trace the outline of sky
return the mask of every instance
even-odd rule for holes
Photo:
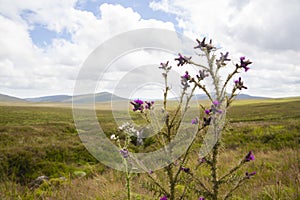
[[[225,52],[229,51],[233,61],[237,61],[240,56],[245,56],[253,61],[251,68],[247,73],[242,75],[244,81],[248,88],[244,93],[257,96],[278,97],[299,96],[300,89],[300,0],[273,0],[269,1],[261,0],[153,0],[110,0],[43,0],[39,1],[31,0],[0,0],[0,93],[23,98],[62,94],[72,95],[77,76],[86,59],[99,45],[118,34],[143,28],[158,28],[176,31],[192,39],[205,37],[210,38]],[[114,64],[114,68],[105,75],[114,78],[104,79],[99,90],[113,92],[117,81],[123,78],[133,64],[134,66],[164,62],[160,59],[173,58],[161,52],[145,52],[141,51],[126,55]],[[138,95],[138,91],[153,95],[150,90],[157,90],[160,86],[145,85],[144,89],[139,88],[130,92],[133,96]],[[148,80],[158,75],[149,71],[147,75]]]

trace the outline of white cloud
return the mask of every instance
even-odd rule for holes
[[[296,0],[286,1],[275,0],[271,2],[262,0],[246,0],[242,1],[236,0],[227,1],[217,0],[213,1],[199,0],[188,0],[184,1],[178,0],[163,0],[159,1],[153,1],[149,4],[153,9],[176,14],[179,25],[183,30],[184,34],[194,38],[206,36],[214,39],[215,43],[224,47],[224,51],[230,51],[231,55],[241,56],[245,55],[253,61],[252,69],[247,74],[243,75],[245,80],[249,87],[248,92],[255,95],[270,96],[295,96],[299,95],[300,79],[300,60],[298,59],[300,55],[300,28],[298,20],[300,17],[300,2]]]
[[[141,28],[148,28],[153,27],[174,30],[174,25],[169,22],[164,22],[152,19],[146,20],[142,19],[140,14],[134,11],[130,8],[125,8],[119,5],[103,4],[98,6],[102,17],[98,17],[90,12],[75,9],[76,0],[23,1],[13,0],[8,4],[1,3],[0,14],[0,43],[1,47],[0,54],[0,64],[2,72],[0,72],[1,82],[0,87],[1,93],[5,93],[17,96],[27,97],[53,94],[60,93],[72,93],[75,79],[81,65],[90,53],[102,42],[115,35],[126,31]],[[58,37],[53,39],[51,43],[44,47],[36,46],[33,42],[29,32],[38,24],[58,33],[67,32],[70,36],[70,40]]]

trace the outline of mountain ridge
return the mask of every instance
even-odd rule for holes
[[[128,99],[118,96],[108,92],[98,92],[100,93],[92,94],[86,94],[74,96],[74,98],[70,95],[54,95],[44,96],[29,98],[24,98],[24,99],[11,96],[3,94],[0,94],[0,102],[23,102],[42,103],[52,103],[50,102],[57,103],[70,103],[74,100],[75,102],[80,103],[90,102],[91,98],[95,98],[95,102],[99,102],[116,101],[128,100]],[[238,99],[268,99],[269,97],[254,96],[246,94],[240,94],[235,98]],[[208,99],[206,95],[204,94],[195,94],[193,98],[195,100],[206,100]],[[168,100],[176,100],[179,98],[177,97],[173,97],[175,98],[171,98]],[[161,99],[152,99],[155,100],[163,100]]]

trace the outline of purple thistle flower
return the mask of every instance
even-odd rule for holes
[[[211,111],[210,109],[206,109],[205,112],[208,116],[209,115]]]
[[[189,78],[190,80],[190,76],[187,70],[185,73],[185,75],[181,76],[181,83],[183,87],[183,89],[186,89],[191,86],[188,84]]]
[[[206,109],[205,112],[208,116],[211,112],[215,114],[216,113],[217,113],[221,114],[222,112],[222,110],[219,110],[218,107],[220,104],[220,102],[216,100],[212,102],[214,103],[212,104],[210,109]]]
[[[206,47],[205,40],[207,39],[204,37],[202,41],[201,41],[197,39],[196,40],[198,44],[198,45],[194,47],[194,49],[199,48],[201,49],[202,48]]]
[[[179,53],[178,55],[180,56],[177,58],[175,58],[175,61],[179,61],[178,62],[177,66],[183,66],[184,64],[188,64],[192,57],[189,57],[183,56]]]
[[[166,63],[160,63],[161,66],[158,68],[163,69],[167,69],[169,62],[168,60]]]
[[[226,52],[224,55],[222,52],[220,53],[221,55],[219,59],[220,60],[216,60],[217,64],[222,65],[220,66],[225,66],[226,65],[225,61],[229,61],[232,60],[228,58],[229,52]]]
[[[138,104],[143,104],[144,102],[142,100],[138,99],[133,101]]]
[[[256,172],[252,172],[250,173],[246,172],[245,174],[247,178],[251,178],[249,177],[256,175]]]
[[[191,123],[194,124],[198,124],[199,122],[199,118],[197,117],[194,119],[192,119]]]
[[[187,80],[191,79],[190,78],[190,76],[188,72],[187,70],[185,73],[186,74],[181,77]]]
[[[167,196],[166,195],[162,197],[161,196],[160,200],[168,200]]]
[[[203,197],[201,197],[197,200],[205,200],[205,198]]]
[[[220,105],[220,102],[218,100],[214,100],[216,101],[213,101],[213,105],[218,106]]]
[[[152,107],[154,103],[154,101],[148,102],[149,101],[145,101],[145,105],[146,103],[145,108],[146,109],[150,110]]]
[[[190,173],[190,168],[182,167],[180,167],[180,170],[184,171],[186,173]]]
[[[217,106],[213,105],[212,104],[210,111],[213,113],[217,113],[221,114],[222,112],[222,110],[218,109]]]
[[[129,102],[134,106],[133,111],[137,111],[140,110],[142,112],[144,108],[143,105],[144,102],[142,100],[136,99],[136,100]]]
[[[205,43],[206,38],[204,37],[202,41],[201,41],[197,39],[196,40],[198,44],[198,45],[193,48],[197,49],[195,48],[203,49],[205,48],[209,51],[215,48],[212,44],[212,40],[211,39],[209,43]]]
[[[247,162],[249,162],[255,160],[255,157],[252,151],[249,151],[249,152],[245,157],[244,161]]]
[[[250,68],[247,66],[253,63],[248,59],[249,60],[244,60],[247,59],[243,56],[244,57],[240,57],[240,65],[236,64],[236,67],[240,68],[244,68],[245,70],[246,73]]]
[[[123,157],[124,158],[128,158],[129,156],[129,151],[128,150],[124,148],[125,149],[122,149],[119,151]]]
[[[239,77],[239,79],[234,81],[235,85],[236,88],[240,90],[245,89],[247,89],[246,85],[245,87],[243,81],[242,82],[241,77]]]

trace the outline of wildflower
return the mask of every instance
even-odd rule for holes
[[[247,89],[247,87],[243,85],[243,83],[241,79],[241,77],[239,77],[239,79],[234,81],[235,85],[235,87],[239,89],[239,90],[246,89]]]
[[[146,103],[145,108],[145,109],[149,109],[149,111],[152,107],[154,103],[154,101],[148,102],[149,101],[145,101],[145,105]]]
[[[199,70],[199,75],[196,75],[196,77],[197,77],[199,81],[204,79],[204,78],[209,76],[206,72],[206,70],[202,69],[204,70]]]
[[[249,60],[244,60],[247,59],[243,56],[244,57],[240,57],[240,65],[236,64],[236,67],[239,68],[244,68],[245,72],[247,72],[250,68],[247,66],[253,63],[248,59]]]
[[[206,38],[204,37],[202,41],[200,43],[200,40],[196,39],[196,40],[198,44],[198,45],[194,47],[194,49],[199,48],[200,48],[200,49],[205,47],[206,46],[205,43]]]
[[[245,162],[247,162],[255,160],[255,157],[252,151],[248,151],[250,152],[245,156]]]
[[[189,80],[190,78],[190,76],[187,70],[185,73],[186,74],[181,77],[184,79]]]
[[[197,200],[205,200],[205,198],[203,197],[201,197]]]
[[[229,52],[226,52],[224,55],[221,51],[220,55],[221,54],[220,58],[217,60],[216,61],[217,64],[221,66],[225,66],[226,65],[225,61],[229,61],[232,60],[228,58]]]
[[[136,99],[136,100],[129,102],[134,106],[133,111],[137,111],[140,110],[142,112],[144,108],[143,105],[144,102],[142,100]]]
[[[161,196],[160,200],[168,200],[167,196],[166,195],[162,197]]]
[[[222,112],[222,110],[217,109],[217,106],[213,105],[211,107],[211,112],[213,113],[217,113],[221,114]]]
[[[218,106],[220,105],[220,102],[218,100],[214,100],[213,103],[213,105]]]
[[[112,134],[110,137],[111,140],[117,140],[117,138],[115,134]]]
[[[255,175],[256,173],[257,172],[252,172],[250,173],[246,172],[245,174],[247,178],[251,178],[250,177]]]
[[[199,118],[197,117],[194,119],[192,119],[191,123],[194,124],[198,124],[199,122]]]
[[[211,117],[206,118],[205,116],[203,119],[204,123],[203,124],[204,127],[210,125],[211,119]]]
[[[217,100],[216,100],[212,102],[214,104],[212,104],[210,109],[206,109],[205,112],[208,116],[210,113],[216,114],[214,113],[218,113],[221,114],[222,112],[222,110],[218,109],[218,107],[220,104],[221,103]]]
[[[168,60],[166,63],[160,63],[161,66],[158,68],[166,70],[171,69],[171,66],[168,66],[169,62]]]
[[[185,75],[181,76],[181,83],[183,87],[184,90],[188,88],[189,87],[191,86],[188,84],[189,79],[190,81],[190,76],[187,70],[185,73]]]
[[[153,174],[153,170],[150,169],[148,173],[151,174]]]
[[[123,157],[124,158],[128,158],[129,156],[129,151],[126,149],[124,148],[119,151]]]
[[[182,167],[180,167],[180,170],[184,171],[186,173],[190,173],[190,168]]]
[[[206,109],[205,112],[208,116],[209,115],[211,111],[210,109]]]
[[[184,64],[188,64],[192,57],[190,57],[182,56],[179,52],[178,56],[179,54],[179,57],[174,59],[177,61],[178,61],[177,67],[178,66],[183,66]]]
[[[206,38],[204,37],[202,41],[200,43],[200,40],[196,39],[196,40],[198,44],[195,48],[194,46],[195,50],[196,48],[203,49],[207,49],[209,51],[215,48],[212,44],[212,40],[210,40],[210,41],[207,45],[205,42]]]

